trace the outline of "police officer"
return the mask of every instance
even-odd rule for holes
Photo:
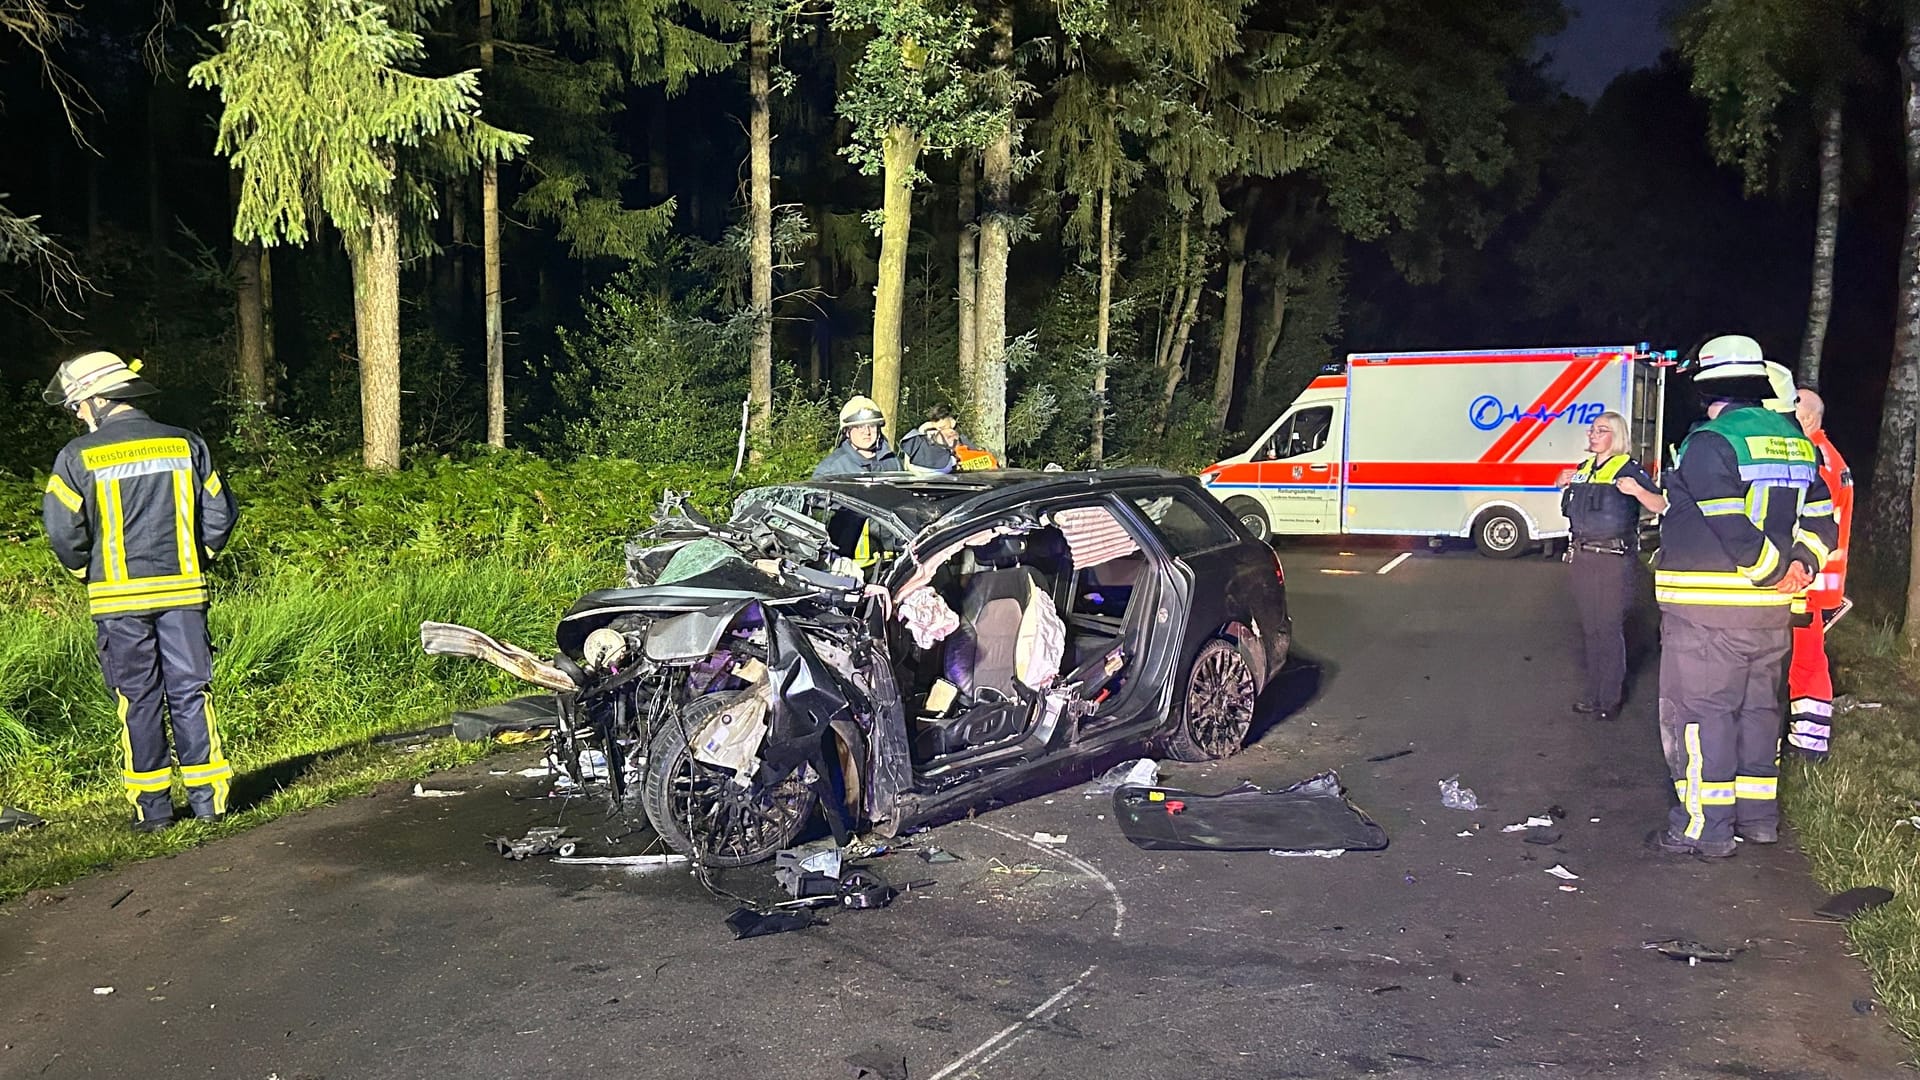
[[[155,832],[173,823],[172,764],[177,764],[193,816],[209,820],[224,815],[232,771],[222,752],[209,694],[212,673],[204,565],[225,544],[235,520],[235,503],[214,469],[205,443],[191,432],[157,423],[128,402],[157,392],[132,363],[100,350],[62,363],[42,397],[63,406],[89,429],[59,452],[43,500],[43,523],[57,559],[86,583],[102,673],[122,722],[122,775],[138,832]]]
[[[1830,516],[1817,513],[1829,499],[1819,477],[1813,446],[1790,416],[1766,407],[1784,381],[1791,402],[1791,373],[1765,360],[1757,341],[1731,334],[1709,340],[1697,353],[1692,383],[1708,418],[1685,439],[1666,478],[1669,507],[1663,519],[1654,585],[1663,620],[1659,726],[1677,797],[1665,827],[1649,836],[1649,845],[1665,853],[1723,857],[1734,854],[1736,837],[1761,844],[1777,840],[1777,755],[1784,718],[1778,678],[1790,645],[1792,600],[1823,566],[1834,542]]]
[[[1605,412],[1590,425],[1587,435],[1589,455],[1565,482],[1560,508],[1571,524],[1572,537],[1568,552],[1572,588],[1583,631],[1587,695],[1573,706],[1574,711],[1607,720],[1615,718],[1622,700],[1626,672],[1625,621],[1632,604],[1637,567],[1639,521],[1642,507],[1658,513],[1666,508],[1652,475],[1628,454],[1628,423],[1619,412]]]
[[[877,403],[862,394],[848,399],[839,414],[840,434],[837,444],[816,467],[812,474],[814,479],[847,478],[905,472],[907,467],[882,433],[886,418]]]

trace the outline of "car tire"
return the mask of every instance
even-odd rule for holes
[[[642,780],[642,802],[648,820],[671,849],[713,867],[737,867],[765,861],[798,840],[812,816],[817,798],[795,773],[771,791],[741,791],[726,770],[694,761],[687,739],[721,711],[745,697],[748,691],[701,696],[659,726],[650,744],[648,761]],[[699,825],[720,825],[720,835]]]
[[[1489,558],[1508,559],[1522,554],[1531,546],[1532,538],[1524,520],[1516,511],[1497,507],[1484,513],[1476,520],[1473,530],[1473,540],[1481,555]]]
[[[1169,757],[1190,763],[1225,758],[1241,749],[1252,722],[1258,691],[1250,665],[1235,643],[1216,638],[1205,644],[1190,666],[1176,693],[1172,708],[1174,722],[1165,741]]]
[[[1264,542],[1270,541],[1272,537],[1270,522],[1264,508],[1254,499],[1243,496],[1236,496],[1225,500],[1224,506],[1252,535],[1257,540]]]

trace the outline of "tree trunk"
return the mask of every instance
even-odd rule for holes
[[[1178,316],[1168,357],[1158,425],[1159,433],[1164,434],[1170,422],[1172,405],[1179,385],[1184,375],[1186,349],[1197,317],[1197,311],[1205,283],[1206,269],[1204,256],[1193,259],[1185,286],[1185,306]],[[1186,227],[1183,222],[1183,241],[1186,235]]]
[[[504,355],[501,276],[498,167],[495,161],[483,162],[481,178],[485,333],[486,337],[487,441],[490,446],[503,449],[506,444],[505,420]],[[494,63],[493,0],[479,0],[479,53],[485,85],[490,89]]]
[[[890,438],[900,429],[897,414],[901,372],[901,339],[906,283],[907,250],[910,235],[913,175],[920,149],[919,134],[903,124],[889,128],[883,139],[883,222],[874,309],[871,395],[887,419],[887,432]]]
[[[392,202],[384,200],[374,207],[371,224],[348,245],[353,277],[356,336],[359,356],[362,405],[363,457],[367,469],[386,470],[398,468],[400,435],[399,292],[398,215]]]
[[[1837,99],[1828,106],[1821,130],[1819,148],[1819,186],[1811,290],[1806,328],[1801,350],[1799,377],[1802,385],[1818,388],[1825,338],[1833,302],[1833,283],[1841,191],[1843,115],[1842,104]]]
[[[1112,289],[1115,268],[1112,240],[1112,210],[1113,188],[1112,164],[1110,159],[1103,164],[1101,177],[1099,243],[1099,283],[1096,324],[1095,365],[1093,384],[1093,414],[1091,427],[1090,462],[1092,468],[1099,469],[1103,463],[1110,333]]]
[[[1904,121],[1908,208],[1899,264],[1899,297],[1893,367],[1883,411],[1879,461],[1875,465],[1875,502],[1886,511],[1877,517],[1879,543],[1890,546],[1892,537],[1907,535],[1909,561],[1903,636],[1909,649],[1920,643],[1920,576],[1911,573],[1920,542],[1910,531],[1919,484],[1915,483],[1917,400],[1920,396],[1920,8],[1909,7],[1905,22],[1905,34],[1900,61],[1904,93]]]
[[[1258,407],[1264,403],[1266,386],[1271,362],[1283,337],[1285,316],[1291,289],[1290,248],[1283,247],[1275,255],[1276,268],[1268,311],[1256,340],[1253,371],[1247,401],[1250,407]]]
[[[1225,432],[1232,404],[1242,324],[1248,226],[1247,215],[1251,208],[1251,198],[1228,224],[1228,255],[1221,336],[1212,405],[1214,431]]]
[[[770,19],[756,16],[749,24],[750,141],[751,263],[751,300],[754,311],[754,333],[750,359],[751,429],[763,436],[770,430],[772,405],[773,269],[769,93],[770,89]]]
[[[960,156],[958,184],[958,368],[960,385],[965,393],[972,394],[976,379],[975,369],[978,357],[976,317],[978,281],[978,247],[976,170],[977,158],[967,151]],[[959,402],[965,418],[970,420],[974,414],[973,402]]]
[[[278,387],[281,374],[276,361],[276,328],[274,294],[273,263],[271,249],[262,247],[258,261],[260,286],[262,331],[263,407],[270,410],[279,408]]]
[[[241,398],[251,411],[263,411],[266,405],[266,319],[263,274],[263,245],[258,241],[243,241],[236,238],[233,242],[232,255],[236,293],[237,360],[235,373]],[[240,194],[242,172],[230,169],[230,187],[237,206]]]
[[[977,360],[974,385],[969,388],[975,411],[973,436],[981,446],[1004,458],[1006,449],[1006,392],[1007,280],[1014,212],[1012,201],[1013,159],[1013,102],[1009,99],[1000,103],[1005,110],[1005,124],[982,154],[982,184],[985,207],[981,222],[976,320]],[[991,23],[991,63],[1005,85],[1012,85],[1013,11],[1010,0],[1000,0],[994,5]]]
[[[1168,366],[1177,327],[1185,302],[1189,276],[1188,270],[1190,226],[1188,221],[1183,218],[1178,236],[1178,253],[1171,298],[1162,315],[1159,339],[1156,350],[1156,368],[1163,371]]]

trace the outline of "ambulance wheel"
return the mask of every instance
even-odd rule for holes
[[[1224,504],[1226,509],[1237,518],[1256,540],[1265,542],[1271,540],[1271,529],[1266,513],[1259,503],[1249,497],[1237,496],[1226,500]]]
[[[1485,513],[1476,521],[1473,531],[1473,539],[1480,553],[1489,558],[1513,558],[1523,553],[1530,546],[1531,538],[1525,522],[1516,512],[1505,509],[1494,509]]]

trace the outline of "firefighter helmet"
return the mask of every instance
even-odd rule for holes
[[[884,414],[877,403],[870,398],[862,395],[855,395],[848,400],[840,411],[839,420],[841,429],[870,424],[882,424],[886,421]]]
[[[1742,335],[1722,335],[1709,340],[1698,348],[1692,382],[1702,402],[1733,400],[1759,402],[1776,396],[1774,382],[1759,343],[1752,338]]]
[[[104,351],[93,351],[62,363],[43,392],[43,399],[50,404],[72,407],[87,399],[129,400],[157,393],[157,388],[139,376],[140,360],[127,362],[115,353]]]
[[[1771,389],[1770,396],[1763,402],[1768,409],[1788,414],[1795,414],[1799,391],[1795,384],[1792,371],[1780,363],[1768,361],[1765,366]]]

